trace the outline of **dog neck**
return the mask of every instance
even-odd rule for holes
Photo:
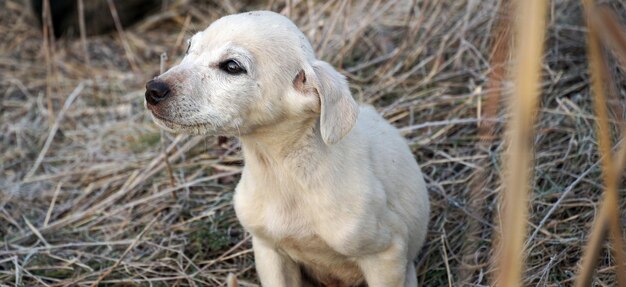
[[[260,164],[266,167],[285,164],[297,169],[306,166],[310,166],[319,161],[328,147],[322,140],[319,125],[319,119],[311,118],[312,119],[285,120],[266,127],[262,127],[247,135],[240,137],[244,158],[247,165],[253,166]]]

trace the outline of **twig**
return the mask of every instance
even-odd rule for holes
[[[50,246],[48,243],[39,231],[39,230],[32,225],[28,219],[24,216],[23,218],[26,224],[31,230],[42,242],[45,246]]]
[[[162,154],[161,156],[154,158],[146,167],[131,174],[121,188],[111,195],[110,196],[85,210],[75,213],[51,223],[47,228],[48,229],[59,228],[89,216],[93,215],[100,210],[110,205],[125,195],[130,191],[138,186],[138,185],[164,168]],[[186,143],[172,155],[172,158],[176,159],[182,156],[183,153],[186,152],[201,141],[201,137],[195,137]],[[168,146],[167,152],[173,150],[179,142],[187,138],[187,136],[179,135],[175,139],[169,147]],[[29,234],[22,234],[9,240],[13,243],[18,242],[31,235]]]
[[[160,74],[163,74],[165,71],[165,67],[167,59],[168,59],[167,54],[168,53],[164,52],[160,55]]]
[[[454,286],[452,284],[452,275],[450,270],[449,261],[449,260],[446,249],[445,239],[444,238],[445,234],[446,233],[442,234],[440,238],[441,242],[441,246],[444,257],[443,260],[444,261],[447,274],[448,286],[450,287]]]
[[[250,241],[251,237],[251,235],[247,235],[245,238],[225,252],[223,253],[217,258],[208,262],[208,263],[199,270],[198,270],[194,273],[193,274],[194,276],[199,273],[202,272],[207,269],[214,264],[221,261],[222,259],[235,250],[245,243]]]
[[[409,126],[405,127],[399,129],[402,134],[406,133],[421,129],[440,126],[457,125],[473,124],[476,123],[487,120],[488,119],[466,118],[461,119],[454,119],[438,121],[427,122],[419,124]],[[497,121],[497,118],[492,120]]]
[[[573,191],[576,186],[592,171],[599,165],[599,162],[596,162],[582,173],[571,183],[567,187],[563,192],[559,198],[552,206],[544,216],[536,227],[531,235],[527,240],[525,248],[528,248],[530,243],[531,243],[539,232],[543,227],[549,218],[558,208],[564,199],[568,197],[569,193]]]
[[[322,55],[326,55],[325,51],[328,43],[330,40],[330,34],[334,32],[335,28],[336,25],[339,19],[344,18],[342,17],[333,17],[333,20],[329,23],[324,26],[324,27],[328,27],[325,31],[324,37],[322,41],[315,51],[317,51]],[[343,13],[344,9],[349,1],[340,1],[339,4],[340,5],[336,13],[338,15],[342,13]]]
[[[19,264],[19,260],[17,256],[12,256],[15,269],[15,286],[20,286],[21,277],[22,277],[20,272],[21,268],[21,267]]]
[[[166,151],[165,140],[165,135],[163,130],[161,130],[160,133],[160,139],[164,162],[165,162],[166,168],[170,182],[170,187],[174,187],[176,186],[176,182],[175,178],[173,174],[173,170],[170,163],[168,155]],[[160,55],[160,74],[163,74],[165,71],[165,66],[167,59],[167,55],[165,52]],[[176,200],[177,197],[175,192],[173,190],[172,195],[172,197]]]
[[[83,49],[83,55],[85,63],[87,66],[91,66],[90,63],[90,58],[89,56],[87,43],[86,36],[86,29],[84,15],[84,0],[77,0],[78,4],[79,23],[80,37],[81,41],[81,45]]]
[[[55,205],[57,198],[63,184],[63,182],[59,182],[56,187],[55,190],[54,194],[47,212],[46,215],[43,226],[44,228],[47,227],[48,223]]]
[[[109,269],[99,276],[97,280],[91,284],[91,287],[95,287],[118,266],[125,257],[136,245],[143,236],[147,230],[151,227],[154,222],[156,222],[157,218],[153,218],[145,227],[140,233],[127,248],[116,262]]]
[[[63,249],[81,247],[96,247],[105,246],[126,245],[131,244],[133,240],[121,240],[117,241],[97,242],[77,242],[65,244],[55,245],[50,245],[42,247],[37,247],[21,248],[8,251],[0,250],[0,255],[4,256],[14,254],[24,254],[40,252],[42,251],[47,252],[57,249]]]
[[[135,62],[135,58],[131,48],[126,37],[124,30],[118,15],[117,10],[113,1],[114,0],[107,0],[108,5],[112,16],[114,21],[115,26],[125,51],[125,54],[133,72],[138,73],[139,70]]]
[[[33,176],[36,171],[43,160],[58,129],[61,121],[63,118],[65,113],[69,108],[73,102],[78,96],[84,87],[84,82],[80,82],[78,86],[71,93],[66,100],[62,109],[59,113],[54,123],[51,127],[46,140],[43,147],[38,156],[35,162],[29,171],[24,178],[24,181],[28,179]]]
[[[43,42],[46,66],[46,94],[49,124],[52,126],[54,122],[54,110],[52,101],[53,93],[53,78],[55,73],[54,64],[54,29],[52,23],[50,7],[50,0],[44,0],[42,12],[43,36],[44,40]]]
[[[180,49],[191,21],[191,15],[187,15],[184,22],[182,27],[181,30],[178,35],[173,49],[172,52],[173,55],[177,55],[179,50]],[[161,73],[163,73],[163,69],[161,69]]]

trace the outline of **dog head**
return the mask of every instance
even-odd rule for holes
[[[273,12],[259,11],[226,16],[216,21],[205,30],[194,35],[189,41],[186,55],[179,64],[147,83],[145,97],[146,105],[156,123],[167,130],[180,133],[237,136],[247,135],[262,127],[270,127],[282,121],[319,117],[319,125],[322,138],[328,144],[336,143],[348,133],[356,122],[358,107],[351,95],[345,78],[327,63],[316,59],[312,47],[304,35],[289,19]]]

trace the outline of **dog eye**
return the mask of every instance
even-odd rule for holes
[[[190,49],[191,44],[191,40],[188,40],[187,42],[187,46],[185,54],[188,54]]]
[[[229,74],[234,75],[240,74],[242,73],[246,73],[246,70],[237,62],[234,60],[230,59],[223,62],[221,62],[219,66],[221,70],[222,70]]]

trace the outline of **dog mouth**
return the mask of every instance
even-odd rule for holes
[[[166,125],[170,128],[179,127],[190,128],[199,127],[197,126],[202,126],[205,124],[185,124],[177,122],[169,118],[162,116],[155,112],[151,112],[154,119]]]
[[[178,124],[172,120],[166,117],[162,116],[157,113],[153,111],[151,111],[151,116],[152,114],[153,118],[165,123]]]
[[[151,114],[155,123],[159,126],[171,132],[180,133],[197,134],[195,135],[205,134],[209,132],[211,124],[207,123],[198,123],[188,124],[177,122],[167,117],[162,116],[155,112],[151,110]]]

